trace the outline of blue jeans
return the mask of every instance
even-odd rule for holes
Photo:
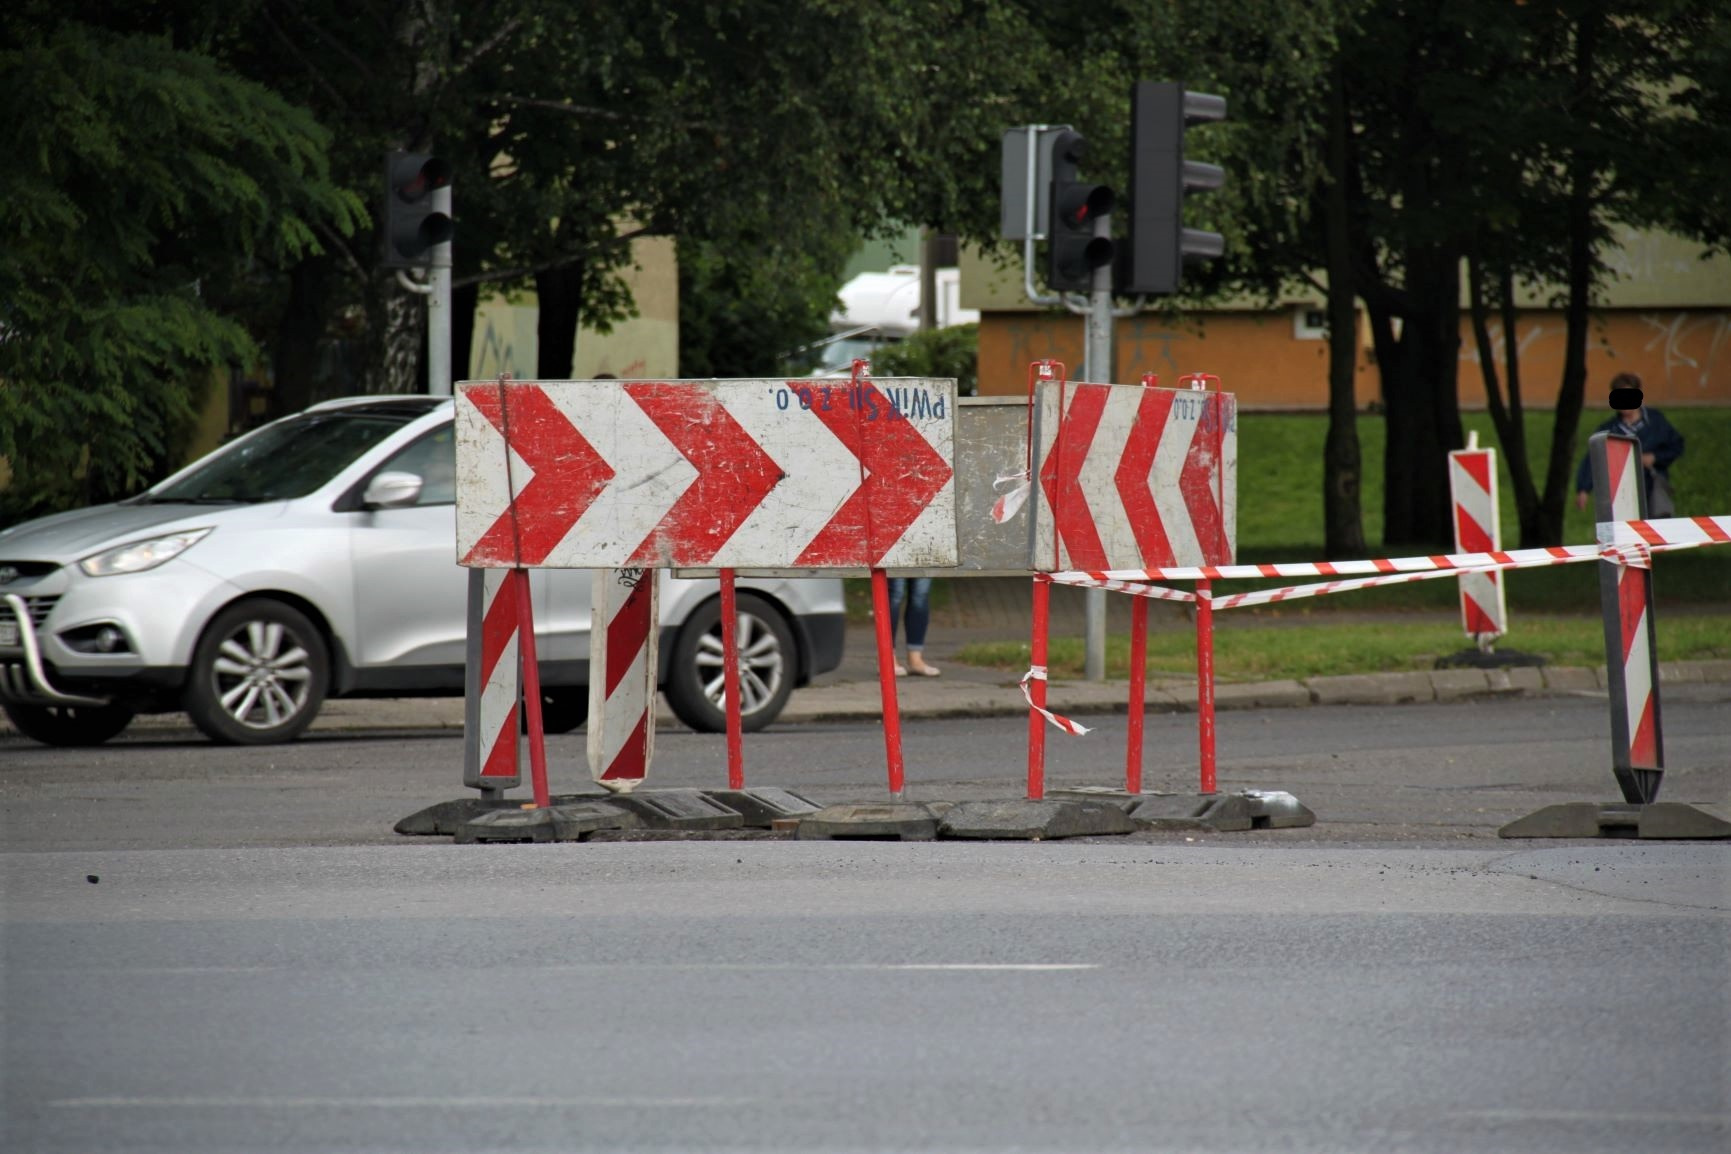
[[[910,651],[923,649],[930,616],[930,602],[931,578],[893,578],[888,580],[892,637],[892,647],[902,615],[903,602],[907,600],[907,641]],[[911,598],[908,594],[910,582],[912,586]]]

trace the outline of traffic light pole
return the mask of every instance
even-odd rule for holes
[[[1089,381],[1110,383],[1113,379],[1113,337],[1112,266],[1108,264],[1094,269],[1086,319],[1083,379]],[[1084,678],[1090,681],[1103,681],[1105,676],[1106,616],[1107,605],[1106,590],[1089,588],[1085,593],[1085,623]],[[1105,214],[1093,218],[1094,237],[1110,239],[1111,234],[1111,215]]]
[[[428,390],[430,395],[448,396],[453,394],[452,349],[452,243],[447,241],[432,247],[431,292],[428,296]],[[432,197],[434,211],[452,217],[452,189],[448,186],[434,190]]]

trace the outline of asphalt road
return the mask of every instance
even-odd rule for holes
[[[391,828],[399,818],[435,802],[463,796],[461,739],[455,731],[377,732],[364,736],[316,734],[288,746],[242,748],[213,746],[189,730],[140,729],[93,750],[47,749],[15,736],[0,737],[0,818],[8,850],[399,844]],[[1618,800],[1609,765],[1609,720],[1602,696],[1479,700],[1461,704],[1232,711],[1218,715],[1219,787],[1289,790],[1319,815],[1316,827],[1250,835],[1260,843],[1378,844],[1393,841],[1446,845],[1495,839],[1497,827],[1550,803]],[[888,797],[881,728],[868,723],[788,725],[745,737],[746,784],[795,789],[821,802],[878,801]],[[1019,718],[916,721],[905,726],[906,789],[915,801],[1025,797],[1027,731]],[[1731,802],[1731,685],[1684,685],[1665,697],[1666,801]],[[1048,730],[1047,785],[1123,785],[1125,718],[1087,717],[1098,729],[1081,739]],[[1195,715],[1155,714],[1146,719],[1144,788],[1184,792],[1198,789]],[[649,786],[725,787],[724,742],[676,728],[658,734]],[[549,739],[550,779],[554,794],[591,789],[582,732]]]
[[[1554,699],[1371,709],[1328,708],[1221,716],[1221,786],[1289,789],[1319,812],[1315,828],[1241,834],[1144,834],[1084,843],[664,842],[471,847],[389,834],[389,824],[418,806],[458,795],[459,740],[417,732],[259,750],[222,749],[166,731],[81,753],[2,743],[0,1149],[34,1154],[510,1150],[1014,1151],[1715,1151],[1731,1142],[1731,858],[1725,844],[1501,842],[1499,822],[1553,801],[1612,799],[1603,701]],[[803,789],[825,801],[883,797],[881,733],[859,726],[796,726],[747,739],[751,783]],[[917,797],[1016,796],[1022,783],[1024,730],[999,722],[919,722],[908,727],[909,791]],[[1666,697],[1667,797],[1725,801],[1731,720],[1722,689]],[[1120,773],[1122,718],[1086,739],[1051,741],[1053,783],[1108,784]],[[1150,717],[1148,786],[1193,787],[1194,718]],[[661,734],[654,785],[719,785],[724,771],[715,738]],[[580,785],[581,735],[555,740],[556,790]]]

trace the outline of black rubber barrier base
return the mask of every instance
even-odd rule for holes
[[[1731,838],[1731,806],[1664,802],[1643,805],[1624,803],[1569,803],[1549,806],[1501,827],[1498,835],[1503,838],[1608,838],[1698,840]]]

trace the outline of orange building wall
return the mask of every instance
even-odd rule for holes
[[[1162,384],[1175,385],[1179,374],[1212,372],[1245,408],[1321,409],[1327,402],[1328,342],[1295,336],[1292,310],[1261,312],[1214,312],[1170,320],[1153,313],[1114,322],[1118,381],[1134,382],[1145,372],[1159,373]],[[1720,309],[1632,309],[1596,315],[1588,340],[1589,403],[1617,371],[1632,371],[1641,376],[1648,400],[1656,405],[1731,405],[1731,311]],[[980,328],[979,361],[981,394],[1018,395],[1025,392],[1029,362],[1047,358],[1063,360],[1072,379],[1083,375],[1083,322],[1079,316],[1046,312],[1004,311],[984,313]],[[1565,341],[1564,316],[1556,311],[1523,311],[1518,322],[1523,396],[1530,407],[1553,406],[1561,378]],[[1463,318],[1459,388],[1463,409],[1484,409],[1485,393],[1470,321]],[[1367,337],[1362,328],[1354,394],[1361,409],[1377,400],[1379,384]],[[1493,340],[1501,351],[1500,325],[1493,325]]]

